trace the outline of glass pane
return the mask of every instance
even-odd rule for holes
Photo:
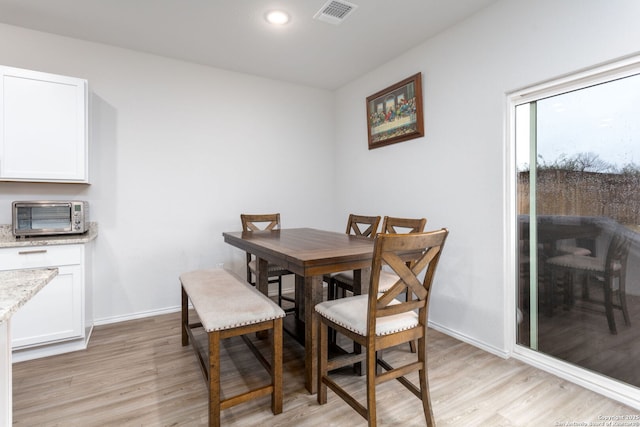
[[[638,247],[640,238],[640,81],[637,75],[543,99],[517,109],[529,112],[516,115],[518,180],[519,268],[518,294],[519,322],[517,342],[549,355],[635,386],[640,386],[640,367],[636,368],[640,342],[635,338],[640,332],[640,267]],[[534,197],[530,196],[531,182],[535,182]],[[536,169],[530,172],[531,159],[535,159]]]

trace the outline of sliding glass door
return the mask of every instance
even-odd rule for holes
[[[517,272],[517,344],[547,355],[640,388],[640,195],[640,69],[634,73],[626,70],[623,74],[578,79],[522,96],[525,100],[515,104]]]

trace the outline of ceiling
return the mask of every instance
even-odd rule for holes
[[[313,19],[314,15],[326,4],[326,0],[0,0],[0,22],[27,28],[213,66],[218,68],[327,89],[335,89],[394,58],[445,29],[465,19],[497,0],[348,0],[357,7],[339,26]],[[281,28],[266,24],[264,14],[271,9],[281,9],[291,14],[292,20]]]

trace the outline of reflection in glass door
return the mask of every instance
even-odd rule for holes
[[[636,74],[533,100],[516,106],[516,127],[518,272],[517,289],[517,344],[640,388],[640,207],[640,75]]]

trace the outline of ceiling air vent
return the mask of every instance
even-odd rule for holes
[[[336,1],[330,0],[314,15],[314,19],[336,25],[340,24],[359,6],[345,1]]]

